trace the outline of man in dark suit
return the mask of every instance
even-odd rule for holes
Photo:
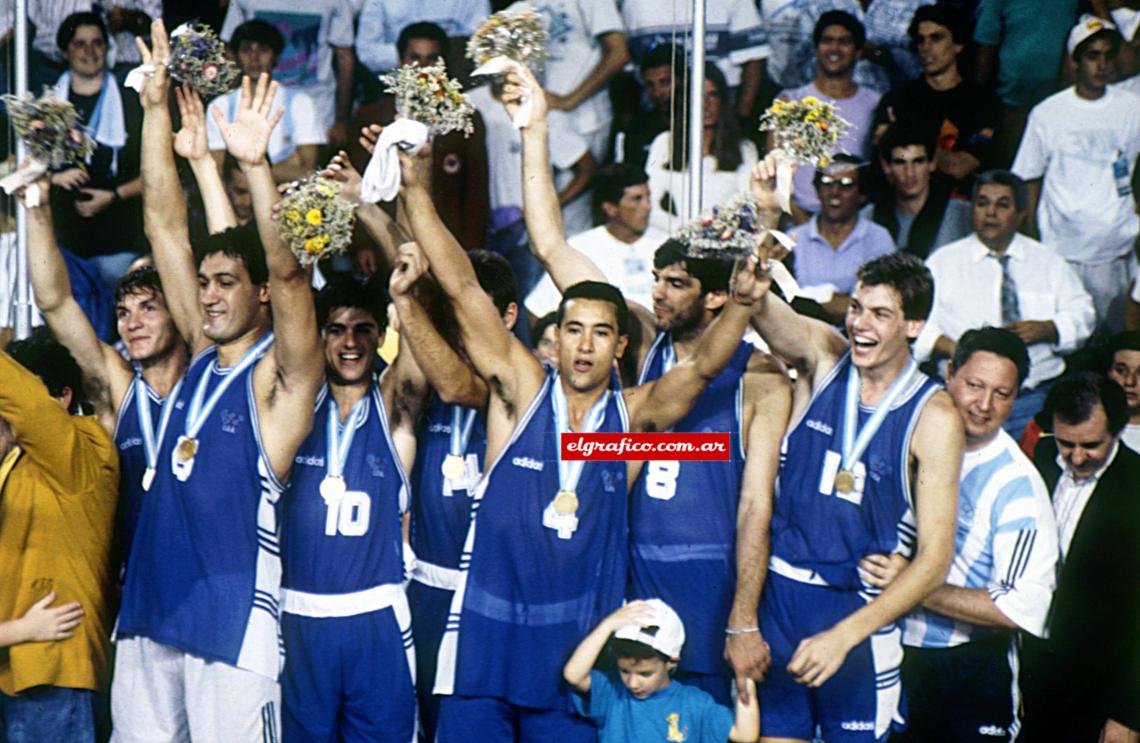
[[[1127,400],[1119,385],[1093,372],[1063,377],[1049,393],[1044,408],[1053,425],[1054,436],[1040,440],[1033,458],[1052,494],[1060,537],[1061,569],[1051,611],[1048,640],[1023,636],[1023,683],[1025,720],[1020,741],[1071,741],[1075,743],[1136,743],[1140,736],[1140,456],[1118,442],[1127,418]]]

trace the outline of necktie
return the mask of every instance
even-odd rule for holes
[[[1010,257],[1008,254],[998,255],[990,252],[990,256],[999,262],[1002,271],[1001,290],[1001,306],[1002,324],[1006,325],[1019,322],[1021,318],[1016,283],[1010,273],[1009,266]]]

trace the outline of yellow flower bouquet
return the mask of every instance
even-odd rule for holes
[[[281,236],[302,265],[308,266],[332,254],[345,252],[351,240],[355,218],[353,205],[339,196],[341,185],[336,182],[317,175],[303,182],[285,196],[280,205],[280,226]]]

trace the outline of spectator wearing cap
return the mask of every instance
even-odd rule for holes
[[[686,57],[683,50],[671,44],[655,44],[642,57],[638,68],[643,100],[636,113],[618,126],[614,138],[613,156],[615,161],[643,171],[653,139],[670,128],[672,107],[684,103],[677,100],[675,81],[685,76]]]
[[[1140,228],[1132,197],[1131,180],[1140,150],[1140,97],[1108,85],[1120,39],[1114,25],[1103,19],[1085,14],[1069,34],[1067,49],[1076,65],[1076,85],[1048,98],[1031,111],[1026,133],[1011,169],[1029,184],[1032,214],[1031,231],[1072,265],[1096,303],[1098,325],[1115,331],[1122,325],[1121,309],[1134,272],[1131,250]]]
[[[917,52],[922,69],[921,78],[893,90],[882,99],[876,115],[876,140],[885,130],[886,126],[896,121],[937,132],[937,150],[935,154],[935,169],[959,188],[968,189],[970,176],[991,164],[993,141],[1000,117],[1000,105],[995,93],[963,80],[957,59],[970,40],[967,23],[955,6],[940,4],[920,7],[915,13],[907,31]]]
[[[894,241],[886,230],[859,213],[865,199],[861,186],[863,162],[854,156],[840,154],[828,168],[815,170],[813,182],[821,206],[819,212],[807,222],[789,231],[797,243],[792,255],[794,275],[808,297],[820,303],[832,322],[840,322],[846,313],[855,286],[857,269],[868,260],[895,251]]]
[[[1109,342],[1106,374],[1108,378],[1120,385],[1124,391],[1128,407],[1128,421],[1121,434],[1121,441],[1134,451],[1140,452],[1140,331],[1126,331],[1113,336]]]

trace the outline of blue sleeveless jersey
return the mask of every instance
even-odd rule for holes
[[[327,423],[332,397],[325,386],[319,395],[312,431],[298,450],[288,491],[284,497],[281,516],[283,588],[318,594],[346,594],[382,585],[400,583],[404,578],[401,517],[406,508],[409,486],[389,433],[387,412],[375,380],[363,400],[367,409],[353,439],[343,473],[348,491],[333,515],[318,491],[327,471]]]
[[[844,590],[867,590],[856,571],[859,560],[871,553],[889,553],[899,548],[909,553],[915,537],[913,506],[909,477],[910,440],[924,404],[942,387],[937,381],[919,372],[898,399],[854,469],[857,487],[847,495],[835,491],[833,482],[841,462],[844,409],[850,354],[845,354],[823,380],[802,417],[793,426],[783,441],[772,525],[772,559],[815,574],[815,579]],[[858,424],[864,425],[875,409],[859,405]]]
[[[118,635],[139,635],[203,658],[232,665],[276,679],[283,659],[277,621],[281,571],[278,544],[277,505],[282,489],[269,465],[261,444],[252,382],[253,364],[226,391],[196,437],[199,444],[192,471],[184,483],[172,474],[172,455],[184,426],[190,399],[202,375],[211,374],[208,390],[213,390],[229,370],[216,369],[217,348],[210,347],[192,362],[172,413],[168,431],[160,451],[155,481],[143,502],[128,568],[118,626]]]
[[[559,490],[558,455],[559,435],[554,423],[551,386],[558,383],[551,374],[520,420],[513,435],[478,486],[461,563],[462,576],[454,596],[445,636],[440,649],[436,693],[500,698],[518,706],[573,711],[569,693],[561,681],[561,669],[580,640],[621,603],[627,571],[627,483],[625,462],[586,462],[576,491],[579,502],[577,528],[567,540],[543,524],[543,513]],[[628,416],[616,384],[599,432],[628,431]]]
[[[724,633],[735,589],[735,538],[737,509],[743,465],[742,439],[740,435],[743,378],[755,347],[743,341],[727,366],[701,394],[690,413],[671,430],[681,432],[730,432],[732,460],[726,461],[646,462],[633,488],[630,525],[631,539],[629,598],[661,598],[677,611],[687,629],[680,668],[695,673],[719,673],[728,669],[723,659]],[[662,377],[664,370],[663,355],[671,342],[667,334],[659,334],[647,354],[639,384]]]
[[[114,440],[120,457],[120,477],[115,536],[117,568],[122,569],[127,562],[135,529],[146,493],[141,484],[147,464],[141,429],[138,420],[138,400],[135,393],[135,385],[132,380],[120,405],[114,436]],[[162,398],[144,381],[147,396],[146,403],[150,405],[151,416],[156,432],[161,415]]]
[[[410,543],[418,559],[442,567],[457,568],[470,521],[471,495],[467,490],[451,490],[449,495],[444,495],[444,478],[440,469],[449,451],[453,407],[434,397],[417,441],[417,454],[412,476],[413,488]],[[466,451],[465,462],[481,474],[486,450],[486,430],[485,411],[479,411],[476,416]]]

